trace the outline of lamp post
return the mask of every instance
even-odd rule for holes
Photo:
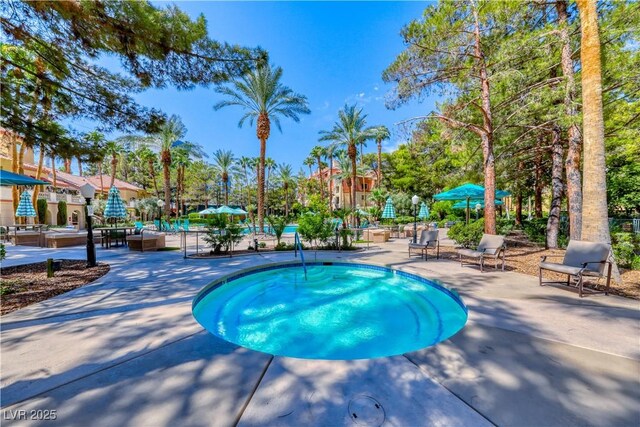
[[[415,194],[411,199],[414,209],[414,221],[413,240],[413,244],[417,243],[417,206],[419,202],[419,197]]]
[[[163,230],[162,229],[162,209],[164,208],[165,204],[166,203],[162,200],[160,198],[157,202],[158,210],[158,215],[159,231]]]
[[[80,194],[84,197],[86,202],[85,211],[87,222],[87,243],[86,247],[87,251],[87,267],[92,267],[96,266],[96,250],[93,238],[92,224],[93,208],[91,205],[91,201],[95,195],[95,188],[88,183],[80,187]]]
[[[479,218],[479,211],[481,208],[482,207],[480,203],[478,203],[475,205],[476,215],[476,220],[480,219]]]

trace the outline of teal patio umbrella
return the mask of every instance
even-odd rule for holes
[[[108,198],[105,208],[104,213],[105,218],[112,218],[116,219],[116,224],[118,218],[127,218],[127,211],[123,201],[120,196],[119,190],[114,186],[109,189]]]
[[[33,185],[45,185],[49,184],[47,181],[37,180],[28,176],[14,173],[3,170],[0,170],[0,186],[26,185],[32,186]]]
[[[36,217],[36,212],[33,206],[30,193],[27,191],[25,191],[21,194],[18,206],[15,213],[15,217]]]
[[[224,205],[220,207],[216,209],[215,208],[215,213],[220,214],[228,214],[232,215],[236,214],[236,213],[235,209],[225,205]]]
[[[388,197],[383,211],[382,214],[382,218],[385,219],[395,219],[396,217],[395,209],[392,201],[391,197]]]
[[[439,200],[466,200],[466,222],[469,223],[470,209],[470,200],[479,200],[484,199],[484,187],[470,183],[466,183],[462,185],[450,190],[434,195],[434,199]],[[509,192],[501,190],[496,190],[496,198],[501,198],[509,196]]]
[[[418,219],[419,218],[423,220],[427,219],[429,216],[429,210],[425,202],[422,202],[420,208],[418,215]]]
[[[207,208],[197,213],[200,215],[216,214],[217,213],[216,209],[212,208]]]
[[[240,208],[232,208],[234,216],[235,215],[247,215],[248,212]]]

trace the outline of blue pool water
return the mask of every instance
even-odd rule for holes
[[[193,314],[197,321],[210,332],[230,342],[255,350],[277,355],[309,359],[364,359],[402,354],[433,345],[452,336],[464,327],[467,319],[467,308],[456,294],[427,279],[381,267],[358,264],[335,264],[310,263],[306,281],[301,265],[278,265],[239,275],[208,286],[194,299]]]
[[[285,235],[286,234],[291,234],[295,233],[298,229],[299,226],[297,224],[293,224],[291,225],[287,225],[284,230]],[[250,226],[245,228],[243,232],[245,233],[243,234],[249,234],[253,232],[253,228],[254,227]],[[270,226],[266,225],[264,227],[267,232],[272,234],[274,232],[273,231]]]

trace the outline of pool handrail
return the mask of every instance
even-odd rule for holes
[[[302,247],[300,239],[298,232],[295,232],[294,237],[294,257],[297,257],[297,253],[299,249],[300,253],[300,254],[303,267],[305,276],[305,280],[307,280],[307,270]]]

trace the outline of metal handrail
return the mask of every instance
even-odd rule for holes
[[[297,253],[299,249],[302,262],[303,267],[305,276],[305,280],[307,280],[307,270],[305,261],[302,247],[298,232],[295,232],[294,237],[294,257],[298,258],[297,257]]]

